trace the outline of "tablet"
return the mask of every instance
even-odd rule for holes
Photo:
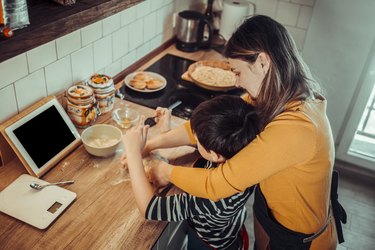
[[[79,133],[65,111],[56,98],[53,98],[9,126],[5,128],[5,132],[9,139],[12,147],[30,174],[37,177],[41,176],[52,167],[69,152],[74,148],[80,144],[80,137]]]

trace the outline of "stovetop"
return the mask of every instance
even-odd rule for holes
[[[235,89],[224,92],[220,91],[212,91],[204,89],[190,82],[181,79],[182,74],[187,71],[188,68],[194,61],[169,54],[167,54],[147,68],[145,71],[155,72],[165,77],[167,81],[167,86],[160,91],[148,93],[134,91],[126,86],[120,87],[120,92],[125,95],[125,99],[132,102],[155,109],[157,107],[167,107],[178,100],[183,101],[180,105],[173,109],[172,114],[185,119],[189,119],[194,109],[202,102],[222,94],[239,95],[243,94],[245,90],[239,89]]]

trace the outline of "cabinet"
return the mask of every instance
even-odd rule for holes
[[[126,9],[142,1],[143,0],[79,0],[74,5],[68,6],[63,6],[55,2],[48,0],[43,1],[29,1],[28,8],[30,25],[22,29],[16,30],[13,37],[9,39],[0,36],[0,63],[6,60],[53,40],[70,33],[76,30]]]

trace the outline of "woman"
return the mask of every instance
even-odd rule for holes
[[[299,54],[293,39],[283,26],[269,17],[257,15],[248,19],[240,26],[227,43],[225,54],[234,70],[238,75],[237,87],[242,87],[249,93],[247,100],[253,103],[259,111],[264,130],[252,142],[233,157],[217,168],[208,170],[204,169],[187,168],[161,163],[153,169],[154,180],[161,184],[171,182],[190,194],[214,200],[230,196],[258,183],[254,205],[254,228],[256,249],[335,249],[337,244],[337,236],[330,206],[330,194],[331,178],[334,161],[334,145],[330,125],[326,115],[326,101],[321,94],[319,86],[311,76],[309,71]],[[195,143],[188,123],[148,142],[145,149],[146,152],[159,148],[171,147]]]

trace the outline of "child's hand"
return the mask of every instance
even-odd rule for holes
[[[125,152],[121,155],[120,160],[120,161],[124,168],[127,168],[127,152],[125,149]],[[146,144],[143,149],[142,154],[142,158],[144,158],[150,155],[150,151],[151,152],[147,146],[147,141]],[[123,142],[125,139],[123,135],[123,137]]]
[[[165,108],[157,107],[155,121],[159,124],[161,133],[164,133],[170,130],[171,128],[171,112],[169,109]]]
[[[139,124],[128,130],[123,137],[123,142],[125,146],[125,150],[126,150],[128,156],[134,153],[138,153],[142,154],[147,138],[148,131],[149,127],[148,125],[144,126],[144,118],[143,116],[140,120]],[[123,160],[123,157],[121,157],[121,160]]]

